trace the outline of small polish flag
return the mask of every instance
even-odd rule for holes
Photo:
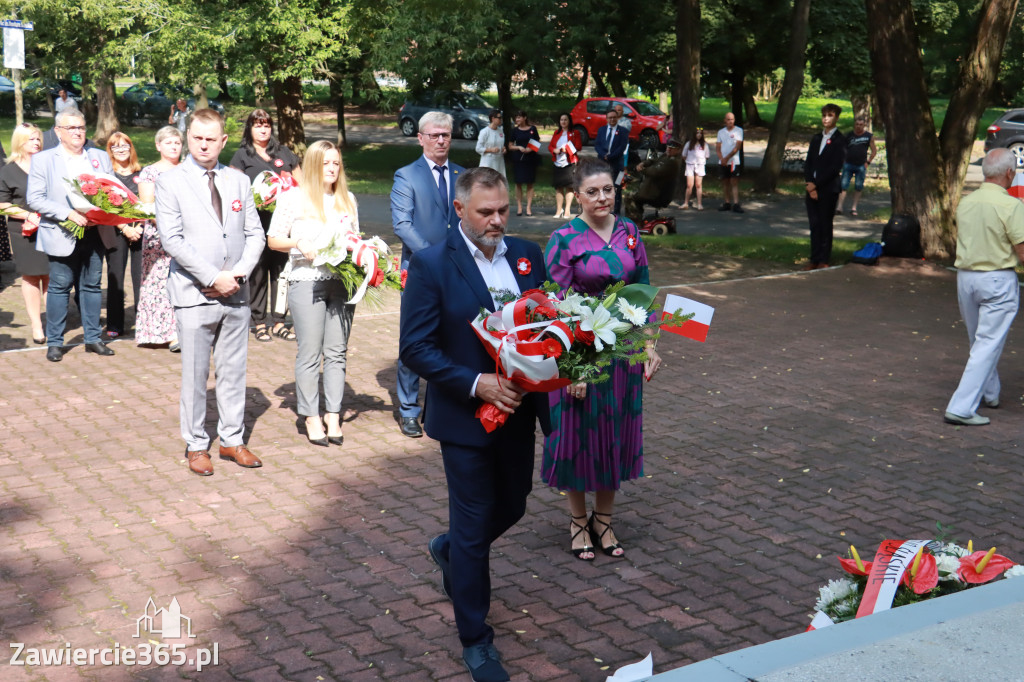
[[[541,148],[541,143],[537,140],[531,139],[528,143],[528,147],[534,151],[539,152]]]
[[[714,308],[705,304],[673,294],[668,294],[663,309],[662,319],[670,316],[677,311],[684,315],[693,314],[692,318],[678,326],[663,326],[663,330],[702,342],[706,341],[714,312]]]
[[[1024,172],[1018,170],[1015,176],[1012,184],[1008,191],[1011,195],[1023,200],[1024,200]]]
[[[578,151],[575,147],[571,140],[567,140],[564,150],[566,154],[567,158],[570,163],[577,163],[577,155]]]

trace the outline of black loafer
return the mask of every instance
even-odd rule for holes
[[[62,348],[58,346],[51,346],[47,348],[46,360],[53,362],[61,362],[64,354]]]
[[[449,560],[443,556],[441,549],[441,545],[444,535],[438,535],[429,542],[428,549],[431,557],[440,568],[442,577],[442,591],[447,598],[451,599],[451,588],[449,575],[450,565]]]
[[[115,355],[114,351],[105,344],[101,342],[89,343],[85,344],[85,351],[88,353],[94,353],[103,356],[111,356]]]
[[[463,648],[463,659],[470,672],[474,682],[503,682],[511,679],[500,662],[500,655],[496,648],[493,644],[479,644]]]
[[[417,438],[423,436],[422,428],[415,417],[401,417],[401,431],[406,437]]]

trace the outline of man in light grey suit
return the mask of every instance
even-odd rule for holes
[[[391,209],[394,233],[403,241],[402,269],[406,271],[413,253],[445,240],[450,228],[459,224],[453,203],[455,184],[463,168],[448,161],[452,132],[453,121],[450,115],[437,111],[424,114],[418,124],[418,139],[424,150],[424,156],[395,172],[391,200]],[[418,420],[422,410],[418,403],[419,377],[398,360],[397,390],[402,434],[411,437],[421,437],[423,432]]]
[[[210,438],[205,429],[207,384],[211,348],[216,366],[216,390],[220,457],[251,469],[263,464],[243,443],[249,306],[247,278],[262,254],[265,238],[252,195],[250,183],[244,174],[220,164],[218,158],[227,140],[220,115],[209,108],[194,113],[187,135],[189,158],[174,168],[161,174],[156,184],[156,221],[163,247],[172,258],[167,285],[169,299],[174,307],[182,360],[182,384],[180,402],[181,433],[187,445],[186,454],[191,471],[202,476],[213,475],[213,465],[208,451]]]
[[[71,179],[90,172],[112,173],[111,161],[105,151],[93,148],[85,150],[86,128],[83,114],[75,108],[68,108],[58,115],[54,125],[61,143],[53,148],[36,154],[31,166],[27,189],[26,200],[30,208],[41,216],[36,245],[38,250],[46,253],[49,259],[49,282],[46,307],[47,360],[58,363],[62,359],[71,286],[77,288],[86,351],[106,356],[115,354],[101,340],[100,318],[102,305],[101,280],[105,250],[114,243],[112,227],[96,226],[81,213],[71,208],[64,179]],[[59,224],[68,219],[86,228],[82,239],[77,239]]]

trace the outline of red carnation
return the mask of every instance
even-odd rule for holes
[[[91,181],[87,181],[79,185],[84,195],[89,196],[93,196],[97,194],[99,190],[99,185]]]
[[[385,276],[384,272],[379,268],[375,268],[374,272],[370,280],[369,285],[373,287],[378,287],[384,282]]]
[[[589,346],[593,345],[595,338],[595,334],[591,331],[584,330],[580,328],[577,328],[574,333],[575,339],[585,345]]]
[[[408,275],[408,271],[404,269],[401,272],[400,281],[402,290],[406,287],[406,283]]]
[[[85,182],[91,182],[96,180],[96,177],[90,174],[84,173],[79,176],[79,181],[84,183]]]

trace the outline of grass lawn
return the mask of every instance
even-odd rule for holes
[[[662,236],[647,235],[643,237],[645,243],[663,248],[678,249],[700,254],[746,258],[789,264],[796,264],[806,260],[810,245],[809,238],[769,237],[723,237],[670,234]],[[833,243],[833,262],[838,263],[846,262],[852,255],[854,251],[863,246],[862,241],[835,239]]]

